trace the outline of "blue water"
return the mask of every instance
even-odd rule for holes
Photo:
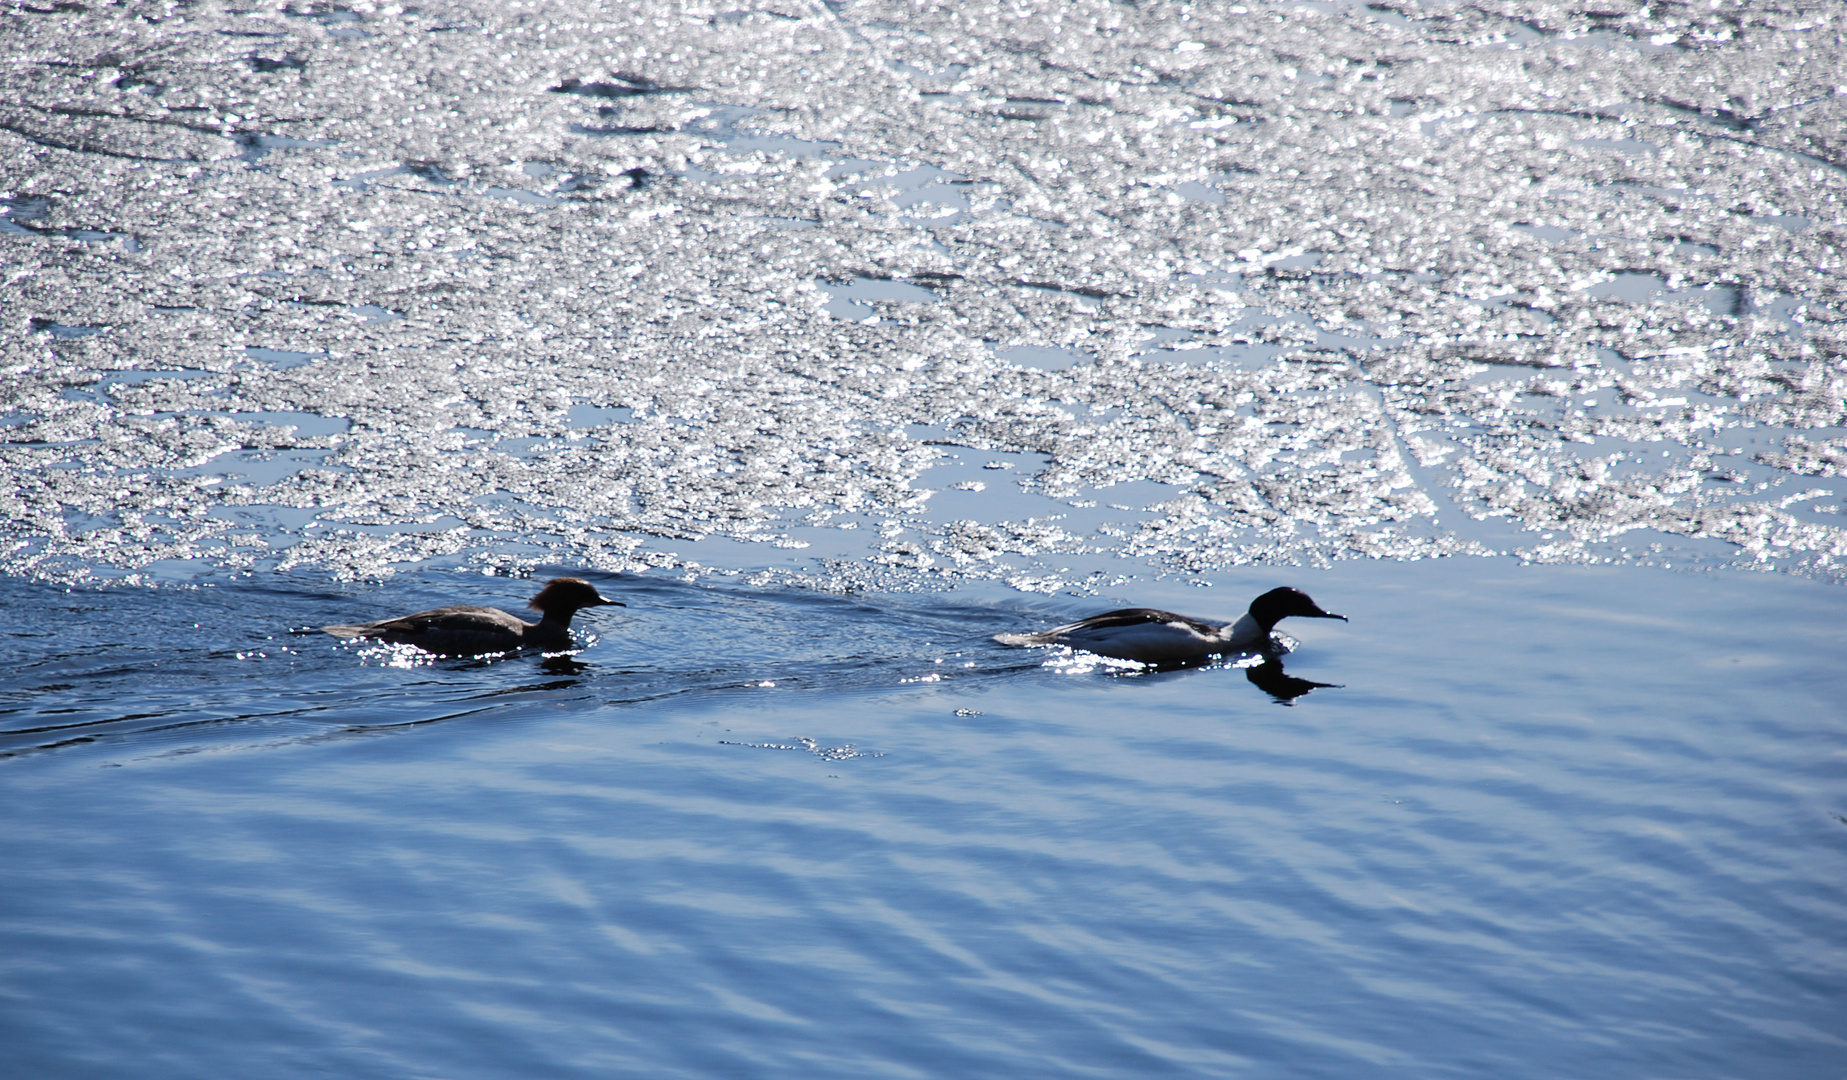
[[[576,661],[403,662],[297,629],[464,599],[518,607],[532,583],[445,573],[362,587],[274,577],[183,588],[78,591],[0,579],[11,663],[1,679],[0,1073],[10,1077],[1208,1076],[1817,1077],[1847,1069],[1847,755],[1847,592],[1802,578],[1446,560],[1223,574],[1208,590],[1154,578],[1100,599],[988,593],[830,595],[645,575],[598,579],[630,607],[595,613]],[[1229,619],[1258,590],[1296,583],[1352,622],[1296,624],[1288,674],[1327,684],[1283,707],[1230,666],[1140,676],[993,645],[987,638],[1132,601]]]

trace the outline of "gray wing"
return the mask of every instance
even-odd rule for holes
[[[1013,646],[1045,645],[1063,643],[1069,635],[1109,629],[1145,625],[1182,625],[1200,635],[1209,637],[1219,633],[1219,626],[1174,613],[1157,609],[1134,608],[1122,609],[1093,616],[1078,622],[1036,633],[995,635],[994,640],[1002,644]]]
[[[1046,636],[1059,635],[1082,631],[1124,627],[1147,624],[1178,624],[1186,626],[1203,635],[1213,635],[1219,632],[1221,626],[1171,612],[1157,609],[1133,608],[1118,610],[1101,614],[1045,632]]]
[[[516,617],[496,609],[473,606],[451,606],[356,626],[330,626],[323,628],[328,633],[345,638],[394,638],[411,641],[430,633],[499,635],[520,633],[527,624]]]

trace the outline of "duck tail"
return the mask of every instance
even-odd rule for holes
[[[1053,640],[1051,635],[1044,633],[1005,633],[994,635],[993,640],[1003,645],[1021,647],[1051,644]]]

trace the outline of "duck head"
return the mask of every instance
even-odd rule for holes
[[[577,578],[557,578],[549,581],[542,590],[529,601],[529,607],[548,616],[555,616],[567,619],[578,610],[585,607],[609,605],[626,606],[620,602],[604,598],[590,582]]]
[[[1347,617],[1322,610],[1306,593],[1294,588],[1280,587],[1260,595],[1250,606],[1249,612],[1267,633],[1282,619],[1288,617],[1309,617],[1339,619],[1345,622]]]

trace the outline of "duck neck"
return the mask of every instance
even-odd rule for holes
[[[1242,646],[1267,641],[1272,628],[1266,625],[1253,613],[1247,613],[1231,624],[1221,629],[1220,634],[1227,643],[1236,643]]]
[[[1288,614],[1281,605],[1268,601],[1267,594],[1251,605],[1247,615],[1261,630],[1266,637],[1274,630],[1276,625]]]
[[[527,632],[526,637],[542,644],[568,644],[570,640],[569,629],[575,610],[543,610],[541,620]]]

